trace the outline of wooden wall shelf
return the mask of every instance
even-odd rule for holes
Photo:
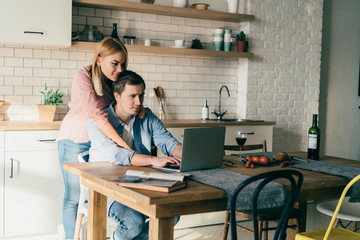
[[[206,50],[192,49],[178,48],[164,47],[154,46],[132,45],[126,45],[129,52],[140,53],[145,53],[165,55],[177,55],[200,56],[208,57],[223,58],[252,58],[255,54],[246,52],[247,53],[233,51],[229,52],[222,51]],[[73,41],[71,48],[85,49],[94,50],[98,43],[94,42],[87,42]]]
[[[102,8],[134,12],[143,13],[163,15],[170,16],[185,17],[202,19],[222,21],[233,22],[237,22],[250,21],[255,19],[254,15],[238,14],[209,10],[199,10],[192,8],[184,8],[153,4],[149,4],[114,0],[73,0],[73,5],[78,6],[82,6]]]

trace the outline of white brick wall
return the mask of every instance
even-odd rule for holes
[[[73,7],[73,31],[82,31],[85,24],[96,25],[100,31],[106,35],[111,35],[112,23],[117,22],[119,36],[136,35],[139,43],[145,38],[151,38],[153,43],[163,46],[172,46],[175,39],[184,38],[189,46],[192,39],[200,38],[206,48],[211,48],[210,42],[213,29],[219,27],[232,28],[234,33],[245,30],[250,40],[250,51],[255,53],[254,59],[219,59],[203,57],[158,55],[150,54],[131,54],[129,68],[139,73],[146,81],[148,90],[158,85],[164,88],[168,118],[187,119],[201,118],[201,107],[207,98],[209,102],[211,112],[217,107],[219,90],[222,85],[227,85],[231,94],[230,98],[223,94],[222,109],[228,110],[228,118],[253,118],[278,122],[274,129],[274,150],[305,150],[307,130],[311,124],[311,115],[318,112],[322,15],[322,0],[305,0],[274,1],[252,0],[250,13],[255,15],[256,20],[250,23],[233,23],[178,17],[173,17],[80,7]],[[32,120],[31,104],[41,103],[41,96],[39,92],[46,83],[54,88],[60,86],[68,101],[73,76],[78,69],[90,63],[92,56],[92,51],[8,45],[0,45],[0,98],[12,103],[6,110],[0,108],[0,120]],[[68,108],[57,109],[56,119],[62,119]]]

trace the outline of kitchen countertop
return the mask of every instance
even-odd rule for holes
[[[167,120],[163,121],[165,127],[169,128],[184,127],[195,127],[218,126],[247,126],[268,125],[275,125],[277,122],[266,122],[268,121],[262,122],[253,121],[245,122],[221,122],[206,120],[202,120],[193,119],[189,120]],[[58,130],[60,127],[62,121],[45,122],[25,121],[0,121],[0,131],[13,130]]]
[[[60,126],[62,121],[44,122],[28,121],[0,121],[0,131],[11,130],[56,130],[60,129]]]

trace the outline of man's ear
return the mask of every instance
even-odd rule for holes
[[[121,94],[120,94],[116,92],[113,93],[116,101],[119,101],[120,99]]]

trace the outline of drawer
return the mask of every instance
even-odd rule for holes
[[[5,151],[26,151],[47,150],[57,150],[57,144],[56,139],[58,134],[58,130],[38,130],[34,131],[5,131]]]

